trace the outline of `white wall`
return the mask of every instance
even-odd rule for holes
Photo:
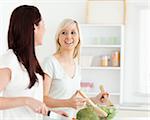
[[[2,27],[0,27],[0,56],[2,53],[2,43],[3,45],[2,36]],[[0,4],[0,15],[2,15],[2,4]],[[2,17],[0,17],[0,24],[2,24]]]
[[[57,1],[57,0],[54,2],[55,1],[45,2],[38,2],[36,5],[40,10],[43,16],[44,22],[45,20],[46,30],[45,37],[44,39],[43,46],[39,47],[37,50],[37,54],[41,61],[47,56],[53,53],[54,53],[55,49],[55,41],[54,37],[56,32],[56,30],[61,21],[65,18],[72,18],[76,20],[80,23],[84,23],[85,21],[85,17],[86,11],[85,13],[86,7],[86,1],[84,0],[72,1],[74,0]]]
[[[123,0],[105,0],[107,1],[103,0],[91,1],[93,0],[89,1],[88,6],[88,22],[91,23],[100,23],[104,24],[108,23],[121,24],[123,23],[124,9],[124,4]]]
[[[146,0],[140,1],[140,0],[138,1],[128,1],[127,4],[127,23],[125,31],[125,65],[124,80],[123,87],[124,85],[123,92],[123,103],[131,103],[136,104],[134,103],[141,104],[139,103],[144,104],[148,103],[148,97],[143,95],[139,95],[138,93],[139,71],[139,42],[140,38],[139,19],[139,13],[141,9],[148,9],[148,1]]]
[[[27,1],[19,0],[12,1],[8,0],[1,0],[0,3],[0,27],[1,25],[0,30],[0,44],[1,42],[0,47],[0,55],[4,53],[6,51],[7,47],[7,36],[9,21],[11,13],[16,7],[22,4],[33,4],[33,1],[31,0],[30,1],[26,0]]]
[[[46,27],[46,31],[45,36],[43,41],[43,45],[39,47],[37,47],[37,55],[40,61],[41,61],[47,56],[51,54],[55,51],[55,42],[54,37],[58,24],[65,18],[72,18],[77,20],[78,22],[83,23],[85,22],[85,17],[86,11],[85,13],[86,7],[86,0],[75,0],[77,1],[71,0],[48,0],[37,0],[39,1],[33,0],[29,0],[31,1],[25,0],[27,1],[16,0],[12,1],[8,0],[2,1],[0,1],[0,9],[1,17],[2,15],[1,20],[3,22],[0,22],[1,27],[0,48],[1,48],[0,53],[1,54],[5,52],[7,48],[7,34],[9,21],[10,15],[14,8],[15,8],[20,5],[25,4],[34,5],[38,7],[39,8],[45,22]]]

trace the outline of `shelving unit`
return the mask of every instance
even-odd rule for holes
[[[81,56],[80,60],[82,77],[82,82],[81,80],[82,86],[82,90],[86,92],[89,96],[93,96],[99,93],[99,86],[100,84],[104,85],[105,89],[110,93],[110,96],[115,105],[120,103],[121,84],[123,79],[123,75],[124,57],[123,59],[124,54],[123,33],[123,25],[114,24],[108,25],[109,24],[104,25],[98,24],[81,24],[82,38],[83,38],[81,49]],[[118,52],[118,59],[119,63],[118,66],[113,66],[112,63],[112,55],[114,52]],[[108,62],[106,66],[101,65],[102,57],[102,56],[106,56],[108,57],[107,62]]]
[[[80,67],[83,69],[90,69],[93,70],[91,69],[96,70],[120,70],[120,67]]]
[[[122,46],[118,45],[84,45],[81,47],[86,47],[84,48],[89,47],[94,47],[92,48],[96,47],[94,48],[98,47],[101,48],[99,47],[104,48],[120,48]]]

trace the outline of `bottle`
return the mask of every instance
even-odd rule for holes
[[[100,65],[103,67],[107,67],[108,66],[109,58],[107,55],[103,55],[105,56],[101,56]]]
[[[113,67],[117,67],[120,66],[120,52],[118,51],[116,51],[112,53],[112,65]]]

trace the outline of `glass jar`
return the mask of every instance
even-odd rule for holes
[[[119,67],[120,65],[120,51],[117,51],[113,52],[111,57],[112,57],[111,61],[112,59],[112,66],[115,67]]]
[[[105,67],[107,67],[109,64],[109,56],[105,55],[106,56],[102,56],[101,55],[100,66]]]

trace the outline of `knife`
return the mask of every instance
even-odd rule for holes
[[[52,118],[52,116],[57,116],[61,119],[58,120],[72,120],[72,118],[68,116],[67,116],[64,114],[62,114],[62,115],[49,110],[47,114],[48,117],[49,115],[50,118],[55,120],[55,118]]]

